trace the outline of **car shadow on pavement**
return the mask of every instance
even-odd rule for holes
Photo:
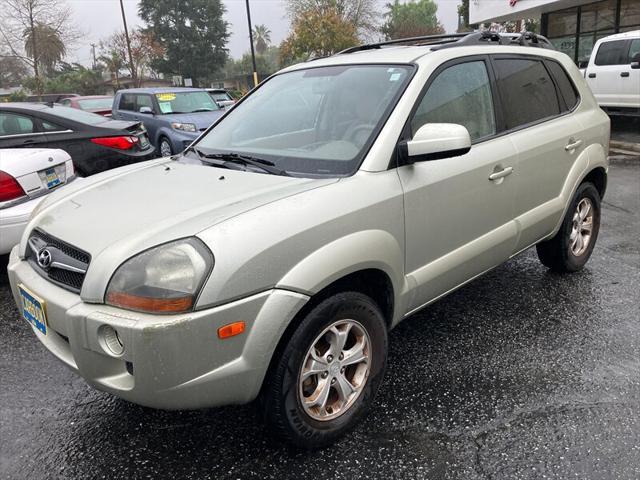
[[[0,255],[0,286],[10,285],[9,284],[7,270],[9,255]]]

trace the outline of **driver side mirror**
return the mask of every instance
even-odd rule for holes
[[[434,160],[459,156],[463,155],[469,152],[471,148],[471,139],[468,131],[463,125],[444,123],[427,123],[419,128],[411,140],[403,142],[399,145],[400,151],[401,164],[411,164],[416,162]]]
[[[640,53],[636,53],[632,58],[630,65],[631,69],[640,69]]]
[[[153,115],[154,113],[153,109],[152,108],[147,106],[140,107],[139,112],[139,113],[144,114],[149,114]]]

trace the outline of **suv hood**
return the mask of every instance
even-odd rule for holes
[[[146,163],[143,167],[113,170],[84,180],[81,188],[70,187],[66,195],[63,189],[49,196],[25,232],[35,227],[90,254],[94,263],[116,263],[116,267],[125,260],[145,249],[173,240],[190,236],[234,216],[268,203],[337,181],[337,179],[309,179],[271,175],[182,163],[165,159]],[[26,234],[22,242],[21,255],[25,254]]]

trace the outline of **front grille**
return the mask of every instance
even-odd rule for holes
[[[73,268],[79,268],[86,272],[91,258],[89,254],[58,239],[39,230],[34,230],[29,237],[29,243],[27,249],[27,259],[34,269],[42,276],[48,279],[54,283],[68,290],[78,293],[81,289],[85,277],[85,273],[73,271]],[[47,247],[59,256],[68,258],[56,258],[55,254],[53,256],[53,264],[45,269],[38,264],[38,253]],[[55,267],[56,263],[61,265]],[[74,265],[65,265],[71,263]]]

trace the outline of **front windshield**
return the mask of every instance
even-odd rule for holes
[[[387,118],[408,80],[413,67],[402,65],[349,65],[312,68],[280,74],[269,80],[237,106],[197,143],[196,147],[206,154],[231,152],[260,158],[274,163],[278,168],[292,173],[316,175],[348,175],[358,167],[376,132]]]
[[[194,91],[190,92],[168,92],[155,94],[158,102],[161,114],[193,113],[220,110],[218,106],[209,94],[205,91]]]

